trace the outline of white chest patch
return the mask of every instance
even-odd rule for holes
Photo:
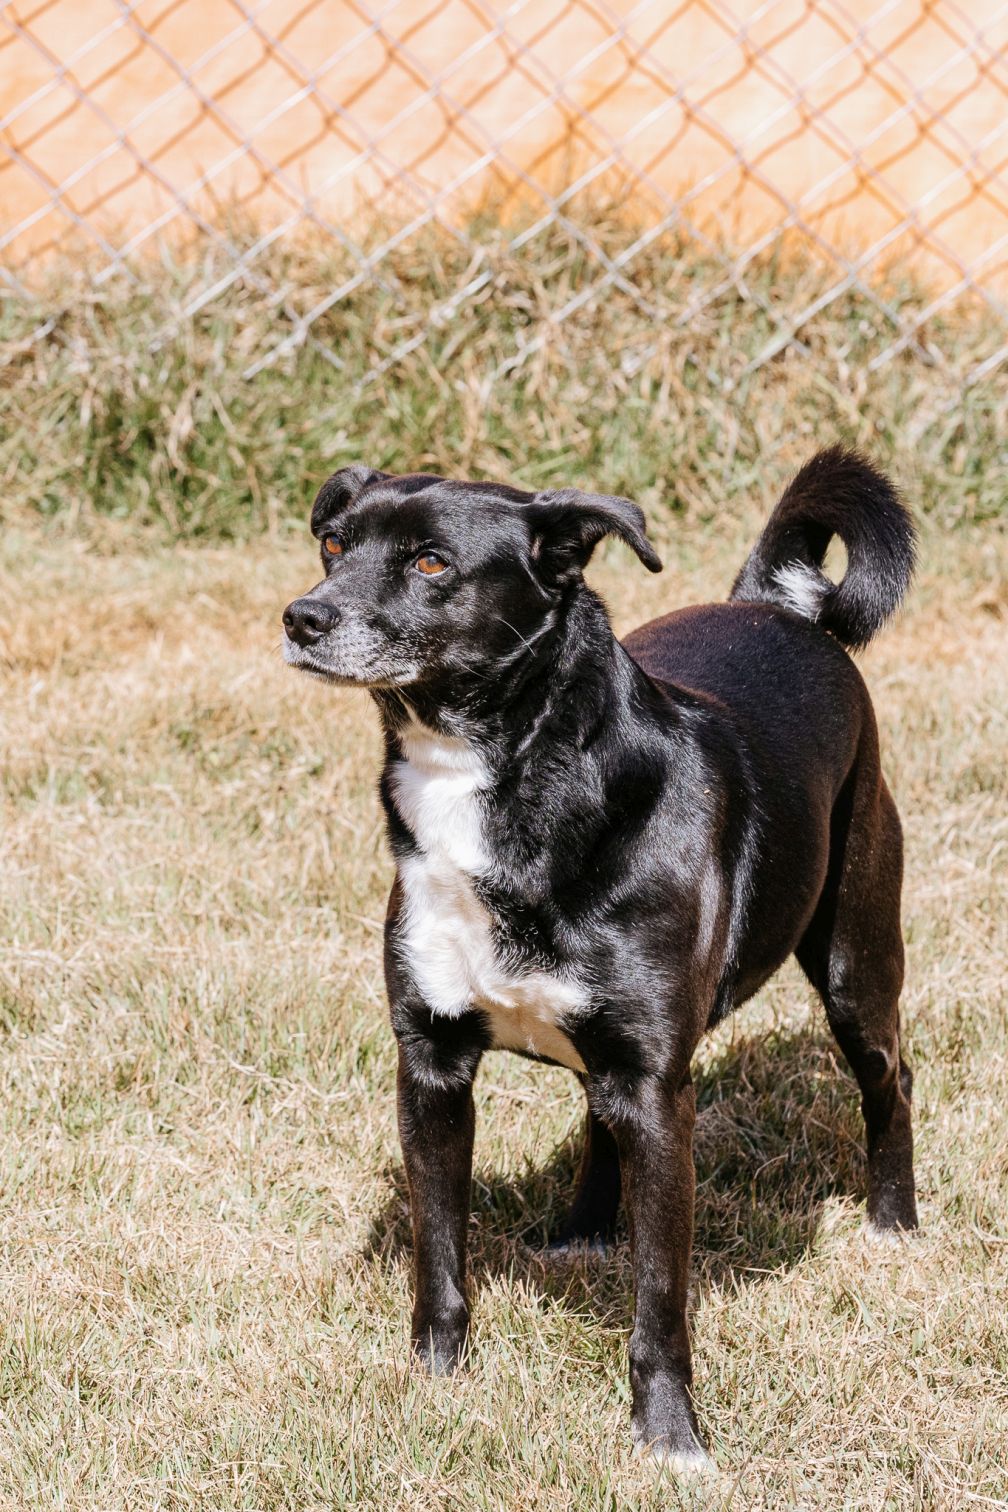
[[[400,874],[404,895],[403,953],[419,987],[434,1012],[454,1017],[475,1006],[487,1014],[496,1047],[531,1051],[577,1070],[585,1070],[582,1060],[561,1026],[562,1017],[585,1005],[586,995],[578,983],[549,972],[515,970],[499,960],[493,942],[492,919],[473,888],[473,879],[490,874],[493,865],[484,845],[482,795],[491,781],[479,755],[465,740],[441,736],[415,722],[399,733],[404,760],[394,766],[391,777],[393,798],[397,811],[418,842],[419,852],[401,864]]]

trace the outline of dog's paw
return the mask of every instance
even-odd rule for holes
[[[572,1236],[560,1236],[547,1242],[541,1252],[546,1261],[553,1260],[563,1261],[591,1257],[605,1257],[615,1246],[615,1241],[600,1235],[590,1237]]]
[[[920,1231],[915,1227],[910,1228],[889,1224],[882,1224],[871,1218],[867,1218],[862,1231],[864,1241],[870,1248],[897,1250],[904,1248]]]
[[[683,1450],[657,1444],[649,1447],[646,1452],[656,1464],[678,1476],[693,1478],[714,1476],[718,1473],[716,1462],[698,1445],[691,1449]]]
[[[432,1376],[452,1374],[464,1364],[468,1346],[468,1329],[459,1327],[438,1329],[429,1327],[423,1330],[416,1330],[411,1340],[412,1357]]]
[[[681,1476],[696,1477],[718,1474],[716,1462],[692,1435],[688,1441],[674,1444],[663,1436],[646,1443],[635,1427],[634,1432],[635,1448],[638,1454],[649,1459],[659,1466]]]
[[[712,1476],[718,1472],[718,1468],[690,1425],[681,1419],[663,1433],[649,1433],[636,1420],[632,1427],[633,1443],[638,1453],[679,1476]]]

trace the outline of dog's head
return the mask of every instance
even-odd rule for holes
[[[311,514],[311,530],[320,543],[325,579],[284,610],[284,653],[287,663],[333,681],[373,687],[405,687],[463,676],[490,677],[522,654],[554,623],[558,607],[576,584],[597,542],[610,533],[624,540],[652,572],[662,567],[645,535],[642,511],[629,500],[568,490],[530,494],[504,485],[458,482],[424,474],[395,477],[359,465],[338,470],[321,488]]]

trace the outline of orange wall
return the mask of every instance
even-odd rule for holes
[[[515,187],[536,207],[579,174],[608,164],[602,187],[622,173],[626,193],[656,206],[678,202],[689,219],[741,250],[794,218],[849,256],[914,257],[921,272],[948,288],[967,272],[1003,287],[1008,266],[1008,17],[996,0],[815,0],[734,0],[734,20],[713,0],[495,0],[492,8],[478,0],[242,0],[141,0],[128,19],[115,0],[15,0],[0,12],[0,259],[23,268],[81,227],[110,252],[180,231],[238,201],[265,226],[300,217],[306,195],[320,219],[343,229],[375,206],[399,218],[435,205],[447,216]]]

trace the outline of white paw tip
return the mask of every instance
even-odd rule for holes
[[[636,1448],[638,1453],[649,1458],[658,1465],[677,1475],[690,1476],[704,1476],[718,1473],[716,1463],[698,1443],[691,1448],[674,1450],[659,1442],[645,1444],[636,1439]]]
[[[673,1451],[658,1449],[651,1449],[652,1457],[661,1468],[666,1468],[676,1475],[687,1477],[706,1477],[717,1473],[717,1468],[713,1459],[703,1451],[699,1449],[692,1451]]]
[[[874,1248],[902,1249],[915,1231],[879,1225],[870,1219],[865,1222],[863,1230],[863,1236],[866,1242]]]
[[[605,1241],[598,1239],[575,1239],[567,1241],[559,1241],[548,1244],[542,1252],[546,1259],[556,1259],[561,1260],[606,1257],[613,1246]]]

